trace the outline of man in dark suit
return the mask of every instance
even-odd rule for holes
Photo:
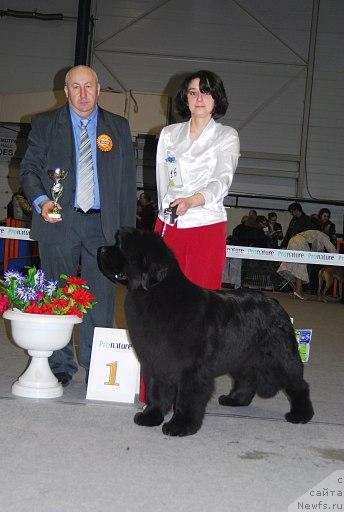
[[[277,214],[272,211],[268,213],[268,220],[271,230],[270,234],[269,235],[271,242],[270,244],[272,248],[278,248],[279,241],[284,239],[283,238],[283,232],[281,224],[277,222]]]
[[[155,211],[151,197],[147,192],[142,192],[139,197],[137,205],[136,228],[151,231],[153,230],[156,217]]]
[[[292,217],[290,222],[286,233],[283,239],[281,244],[281,248],[287,248],[289,242],[291,238],[300,232],[313,229],[317,229],[314,224],[312,220],[309,216],[305,214],[300,203],[294,202],[288,206],[288,210]]]
[[[28,142],[28,147],[21,166],[21,183],[29,200],[33,206],[31,237],[38,240],[42,268],[50,279],[58,279],[60,274],[75,275],[81,262],[81,276],[87,280],[91,292],[96,296],[97,304],[85,316],[81,325],[79,341],[79,362],[86,370],[86,379],[88,375],[94,327],[113,327],[114,287],[97,268],[97,247],[114,243],[116,230],[121,226],[135,225],[136,203],[136,173],[131,135],[127,120],[100,108],[97,104],[100,88],[96,73],[88,66],[76,66],[66,74],[65,91],[68,102],[64,107],[33,117]],[[62,385],[67,385],[77,370],[72,340],[63,350],[52,353],[49,364]],[[62,181],[63,192],[59,200],[61,218],[50,217],[54,204],[51,198],[52,181],[47,171],[57,168],[68,171],[68,176]]]

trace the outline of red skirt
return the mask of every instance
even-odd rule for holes
[[[167,224],[163,237],[165,243],[174,253],[182,270],[188,279],[198,286],[210,289],[217,289],[221,288],[222,282],[222,275],[224,267],[226,255],[226,222],[221,222],[215,224],[192,228],[178,229],[176,223],[173,227]],[[163,227],[163,223],[158,217],[155,227],[155,232],[162,233]]]

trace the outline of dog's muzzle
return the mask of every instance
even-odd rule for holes
[[[115,245],[113,246],[103,246],[98,248],[97,257],[98,266],[102,273],[111,281],[115,283],[119,282],[123,284],[127,284],[128,278],[125,273],[122,269],[125,263],[124,257],[121,253],[120,249]]]

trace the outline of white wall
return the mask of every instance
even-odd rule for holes
[[[296,194],[305,83],[307,58],[313,0],[171,0],[165,3],[160,0],[99,0],[93,3],[96,19],[94,65],[99,75],[102,87],[121,92],[133,90],[142,92],[174,94],[183,74],[203,68],[215,71],[222,77],[230,97],[230,111],[223,121],[239,129],[243,155],[232,188],[233,192],[288,196]],[[321,0],[319,17],[307,158],[307,177],[302,196],[342,201],[344,188],[343,157],[344,105],[343,43],[344,21],[344,2],[340,0]],[[53,89],[63,75],[64,67],[73,64],[76,21],[50,22],[2,17],[0,21],[0,68],[6,71],[0,83],[0,93],[31,92]],[[42,12],[59,12],[72,17],[77,15],[77,0],[42,1],[20,0],[0,0],[0,9],[38,10]],[[256,158],[258,153],[271,153],[272,158]],[[277,154],[287,155],[283,161],[276,159]]]
[[[309,186],[310,193],[316,197],[320,197],[343,200],[344,184],[343,164],[344,160],[344,24],[344,1],[326,0],[320,3],[319,27],[315,71],[315,75],[310,124],[310,135],[308,156]]]

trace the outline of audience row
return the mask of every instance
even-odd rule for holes
[[[329,238],[332,244],[336,246],[336,231],[335,224],[330,220],[331,214],[330,210],[326,208],[322,208],[317,214],[313,214],[309,216],[304,213],[301,204],[295,202],[289,205],[288,210],[292,216],[287,230],[284,236],[282,226],[277,220],[277,214],[273,211],[268,214],[268,217],[261,215],[257,215],[256,210],[250,210],[248,215],[243,216],[240,224],[233,229],[232,236],[228,237],[227,242],[233,245],[250,246],[254,247],[287,248],[289,242],[292,237],[304,231],[311,230],[316,230],[325,233]]]

